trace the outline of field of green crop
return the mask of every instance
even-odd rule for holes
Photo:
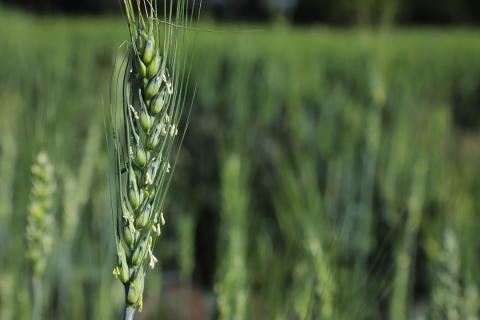
[[[474,319],[480,318],[480,98],[480,31],[459,29],[355,30],[277,26],[222,26],[204,24],[189,33],[195,40],[189,93],[196,92],[188,129],[168,197],[165,215],[167,223],[155,250],[161,266],[148,273],[141,319]],[[104,123],[115,60],[121,56],[120,44],[128,38],[125,24],[118,18],[44,18],[0,11],[0,320],[31,319],[33,269],[27,257],[26,224],[31,201],[32,165],[39,151],[47,151],[55,170],[56,188],[53,206],[55,214],[52,251],[47,264],[41,294],[44,319],[119,319],[123,302],[122,286],[111,274],[116,262],[107,171],[112,164],[106,147]]]

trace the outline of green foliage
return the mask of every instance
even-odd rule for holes
[[[273,28],[265,27],[249,32],[237,32],[252,27],[242,26],[217,27],[199,26],[221,32],[191,31],[196,40],[189,92],[198,84],[190,125],[165,207],[170,216],[155,254],[164,272],[162,279],[152,276],[145,290],[143,318],[156,320],[166,310],[191,308],[189,301],[172,298],[172,274],[197,280],[218,299],[216,305],[223,318],[308,319],[366,319],[436,317],[476,319],[478,315],[479,226],[477,222],[480,202],[479,138],[472,118],[480,80],[480,43],[477,32],[457,30],[397,30],[385,35],[369,31]],[[45,319],[117,319],[124,299],[120,284],[110,275],[116,256],[111,220],[111,207],[107,173],[111,162],[99,130],[103,99],[107,104],[108,88],[117,49],[128,32],[120,19],[57,19],[29,17],[10,12],[0,14],[0,73],[5,76],[0,79],[0,172],[2,183],[0,190],[0,239],[7,244],[0,254],[0,318],[5,319],[28,319],[31,304],[28,292],[25,231],[29,200],[31,159],[40,146],[45,146],[58,171],[58,192],[62,201],[57,216],[61,232],[56,233],[56,246],[45,274]],[[467,117],[469,132],[463,129]]]

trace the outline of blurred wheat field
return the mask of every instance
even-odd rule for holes
[[[148,275],[142,319],[479,319],[479,306],[480,222],[480,37],[477,30],[331,30],[318,27],[293,29],[287,26],[202,26],[190,33],[195,38],[190,93],[197,87],[188,131],[177,166],[165,214],[168,222],[156,249],[161,267]],[[32,17],[10,11],[0,12],[0,299],[0,319],[30,319],[32,270],[26,258],[25,232],[31,183],[31,166],[38,151],[47,150],[57,173],[58,189],[55,205],[56,226],[54,248],[46,270],[43,307],[45,319],[118,319],[123,300],[121,285],[111,276],[115,260],[107,173],[110,162],[104,138],[104,105],[108,103],[112,72],[127,31],[120,19]]]

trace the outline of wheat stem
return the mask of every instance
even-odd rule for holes
[[[127,305],[126,305],[124,313],[124,320],[133,320],[134,318],[135,308],[131,307]]]
[[[43,287],[42,283],[42,279],[38,276],[34,276],[32,279],[33,300],[32,305],[32,320],[41,320],[42,318],[42,308],[43,302],[42,287]]]

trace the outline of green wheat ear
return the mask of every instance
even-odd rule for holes
[[[129,29],[128,56],[123,64],[121,78],[121,115],[117,115],[115,102],[113,103],[111,113],[113,129],[112,146],[115,162],[115,190],[113,195],[114,223],[118,261],[112,273],[124,284],[126,297],[125,319],[132,319],[136,309],[141,309],[145,275],[148,267],[153,269],[157,261],[152,252],[156,240],[160,235],[162,226],[165,222],[162,211],[164,199],[171,179],[171,162],[175,163],[174,147],[185,101],[187,76],[184,33],[188,24],[192,18],[188,12],[193,12],[193,8],[189,8],[187,1],[177,1],[176,8],[164,2],[164,10],[165,22],[158,19],[157,7],[147,0],[143,1],[124,0],[123,4]]]
[[[32,167],[32,179],[31,200],[27,217],[26,235],[27,243],[27,257],[31,262],[33,271],[32,284],[32,298],[33,302],[32,309],[32,319],[42,319],[43,297],[43,278],[49,257],[53,249],[55,225],[53,209],[54,207],[54,198],[57,186],[56,185],[54,169],[48,158],[47,153],[43,152],[38,154],[35,162]]]
[[[52,250],[54,239],[54,230],[55,226],[53,212],[54,194],[56,190],[56,184],[54,174],[54,169],[45,152],[41,152],[37,157],[35,163],[32,167],[32,178],[31,201],[28,214],[26,231],[27,247],[27,258],[32,261],[34,277],[41,277],[44,273],[49,256]]]

